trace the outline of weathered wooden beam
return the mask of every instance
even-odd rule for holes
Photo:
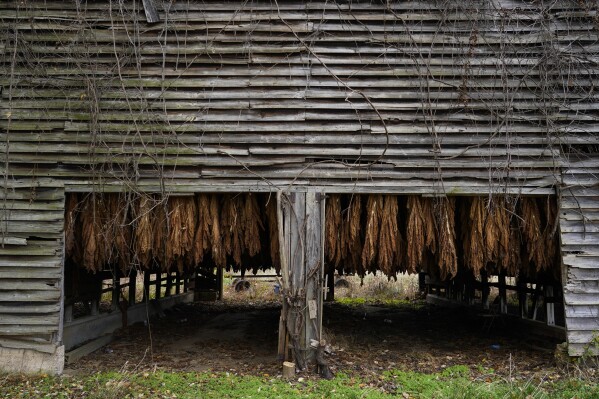
[[[27,244],[27,239],[25,238],[16,237],[0,236],[0,245],[7,245],[26,246]]]
[[[147,22],[150,23],[155,23],[160,22],[160,18],[154,2],[154,0],[143,0],[143,5],[146,17]]]
[[[129,275],[128,291],[128,304],[129,306],[133,306],[136,302],[137,277],[137,272],[136,270],[132,270]]]
[[[503,314],[507,314],[508,310],[507,297],[506,277],[505,273],[500,273],[498,277],[499,287],[499,297],[500,313]]]
[[[544,288],[545,288],[544,293],[544,300],[546,308],[546,324],[549,326],[555,326],[555,314],[554,291],[554,287],[550,284],[546,284]]]
[[[324,194],[312,191],[305,192],[288,192],[280,195],[279,211],[281,224],[280,239],[283,256],[282,266],[284,303],[280,325],[286,329],[284,335],[280,330],[279,341],[279,355],[285,357],[287,349],[282,346],[287,342],[293,352],[293,359],[299,369],[304,369],[316,360],[316,351],[321,338],[323,288],[324,242]]]

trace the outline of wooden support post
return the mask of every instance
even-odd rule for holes
[[[99,314],[99,301],[96,299],[92,299],[91,302],[91,310],[90,314],[93,316],[95,316]]]
[[[325,222],[324,217],[324,194],[313,192],[306,192],[305,215],[305,262],[306,274],[304,283],[306,287],[306,299],[307,307],[305,313],[306,326],[305,337],[306,346],[309,350],[306,355],[307,361],[314,361],[316,356],[316,350],[318,348],[313,346],[313,341],[321,342],[321,325],[323,292],[322,287],[324,280],[323,276],[324,268],[324,240],[323,227]]]
[[[454,291],[452,284],[455,282],[450,280],[445,282],[445,297],[450,300],[453,299]]]
[[[150,282],[151,272],[147,271],[144,271],[143,282],[143,302],[145,302],[149,301],[150,297]]]
[[[172,272],[169,271],[167,274],[166,280],[166,284],[165,297],[170,296],[172,292],[173,278]]]
[[[518,277],[517,284],[518,296],[519,310],[519,314],[521,318],[526,318],[528,314],[527,307],[527,302],[528,298],[527,293],[527,286],[526,282],[522,277]]]
[[[481,300],[483,308],[488,310],[489,308],[489,298],[490,290],[488,282],[488,276],[486,272],[487,271],[481,271]]]
[[[544,297],[546,308],[546,324],[550,326],[555,326],[555,306],[554,289],[553,285],[547,284],[545,286],[545,293]]]
[[[478,283],[474,275],[469,273],[468,278],[468,279],[470,283],[469,288],[469,305],[474,305],[476,300],[476,290]]]
[[[335,293],[335,271],[334,267],[331,266],[328,271],[327,274],[326,283],[327,283],[325,299],[326,302],[330,302],[334,301]]]
[[[500,313],[503,314],[507,314],[508,307],[507,306],[507,296],[506,281],[506,277],[504,273],[500,273],[499,278],[498,276],[499,287],[500,309]]]
[[[217,300],[221,300],[223,299],[224,291],[224,273],[223,268],[219,267],[217,267],[216,275],[217,277],[217,289],[218,293]]]
[[[113,273],[112,279],[111,302],[111,310],[113,311],[117,309],[118,309],[120,296],[120,278],[117,270],[114,270]]]
[[[94,316],[99,314],[99,307],[102,294],[103,284],[102,278],[98,276],[94,283],[95,287],[95,291],[92,295],[91,305],[91,309],[90,313],[93,317]]]
[[[184,274],[183,277],[183,292],[187,292],[190,288],[190,283],[191,275]]]
[[[324,249],[324,195],[316,192],[290,192],[278,196],[282,266],[284,302],[280,325],[285,327],[285,337],[279,336],[279,356],[287,350],[281,347],[286,341],[293,351],[293,359],[301,371],[316,360],[316,350],[321,339]]]
[[[426,281],[426,273],[424,272],[420,272],[418,273],[419,293],[421,294],[425,294],[427,290]]]
[[[162,273],[160,270],[156,273],[155,282],[154,280],[155,290],[155,299],[160,299],[161,297],[162,277]]]
[[[532,306],[532,312],[531,319],[533,320],[537,320],[537,315],[539,298],[541,293],[541,286],[538,282],[535,285],[535,290],[533,295]]]
[[[73,305],[71,304],[66,304],[64,307],[64,321],[65,323],[69,323],[73,321]]]
[[[128,300],[129,306],[133,306],[136,302],[136,289],[137,285],[136,283],[137,277],[137,273],[134,269],[130,274],[129,277],[129,281],[128,288],[129,286]]]
[[[176,274],[175,287],[175,292],[177,295],[181,293],[181,275],[177,270]]]

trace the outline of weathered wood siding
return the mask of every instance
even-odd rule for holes
[[[598,130],[596,95],[591,88],[597,73],[595,8],[584,9],[574,1],[556,1],[551,8],[527,1],[507,0],[352,2],[275,1],[207,1],[174,2],[169,10],[159,9],[161,23],[148,24],[141,1],[110,2],[4,1],[0,5],[0,87],[0,147],[8,153],[10,176],[49,176],[64,179],[70,190],[90,190],[90,178],[112,190],[125,181],[147,190],[169,189],[181,191],[218,190],[270,190],[290,185],[325,185],[328,191],[372,190],[423,193],[481,193],[504,190],[538,194],[550,192],[562,161],[562,145],[596,143]]]
[[[599,186],[596,181],[596,177],[599,170],[599,157],[592,157],[587,159],[588,169],[570,169],[564,171],[564,188],[562,192],[560,223],[565,280],[564,292],[566,324],[569,347],[569,354],[577,356],[588,354],[599,354]]]
[[[63,250],[64,190],[61,182],[43,179],[34,183],[29,181],[9,181],[7,186],[4,181],[0,182],[0,200],[3,204],[0,210],[0,249],[0,347],[8,348],[29,349],[50,354],[54,353],[61,344],[60,330],[61,310]]]

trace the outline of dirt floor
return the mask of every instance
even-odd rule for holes
[[[531,336],[525,329],[503,318],[486,315],[473,310],[453,309],[426,304],[422,301],[413,301],[401,305],[387,306],[367,304],[347,305],[330,303],[325,306],[323,323],[327,339],[334,352],[327,357],[334,372],[342,372],[375,378],[381,370],[392,369],[416,370],[424,372],[439,371],[451,365],[465,365],[482,378],[486,375],[495,374],[506,378],[527,379],[534,377],[560,379],[560,370],[554,366],[554,350],[558,340]],[[280,307],[275,298],[270,300],[225,301],[182,305],[168,311],[163,319],[153,319],[149,326],[138,324],[117,333],[116,338],[110,345],[83,358],[66,368],[66,374],[90,374],[102,370],[126,371],[161,370],[203,371],[208,370],[258,375],[280,375],[280,364],[276,356],[277,332]]]

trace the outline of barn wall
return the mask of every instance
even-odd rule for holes
[[[371,192],[458,195],[500,193],[540,195],[555,193],[564,169],[586,178],[573,189],[560,189],[566,214],[561,216],[564,262],[568,269],[566,306],[571,353],[578,353],[592,338],[598,316],[597,277],[596,194],[597,170],[583,160],[565,156],[571,146],[597,148],[599,131],[597,97],[597,4],[565,0],[551,2],[551,8],[524,0],[355,1],[347,2],[277,1],[174,1],[169,10],[158,9],[162,22],[148,25],[141,1],[78,1],[33,0],[0,2],[0,176],[4,177],[2,212],[4,244],[0,252],[0,346],[53,354],[60,349],[60,270],[62,251],[63,191],[132,190],[169,193],[255,191]]]
[[[596,176],[588,173],[594,170],[597,174],[599,162],[599,158],[588,158],[590,168],[585,170],[577,169],[567,170],[564,174],[565,187],[562,191],[562,199],[560,217],[560,223],[565,280],[564,293],[567,334],[570,355],[579,356],[586,354],[599,354],[599,186],[596,182]]]
[[[87,2],[39,1],[0,3],[0,85],[0,147],[8,150],[10,176],[49,176],[64,180],[73,191],[89,191],[94,186],[119,191],[123,185],[149,191],[269,191],[294,186],[324,186],[328,192],[366,191],[467,194],[505,192],[551,194],[561,163],[562,146],[597,142],[596,101],[590,85],[597,67],[583,60],[593,54],[596,35],[592,15],[595,10],[582,8],[573,1],[558,1],[549,9],[521,0],[307,2],[303,1],[196,1],[174,2],[168,11],[160,8],[161,23],[148,24],[140,1]]]
[[[35,181],[3,181],[0,214],[0,239],[3,244],[0,248],[0,369],[13,371],[34,372],[42,370],[58,373],[62,372],[64,353],[62,342],[62,296],[64,193],[62,183],[46,179]]]

